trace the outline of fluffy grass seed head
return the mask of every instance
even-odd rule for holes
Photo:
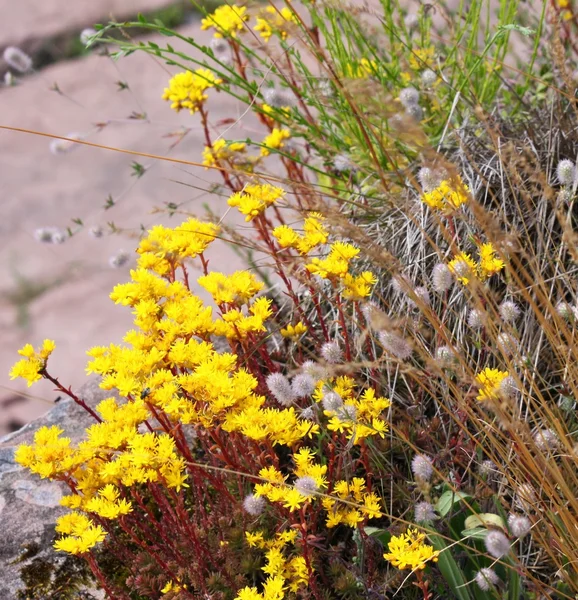
[[[522,515],[510,514],[508,517],[508,525],[511,533],[513,537],[517,538],[521,538],[526,536],[531,530],[531,522],[527,517]]]
[[[252,494],[248,494],[244,499],[243,503],[243,507],[246,512],[252,516],[258,516],[264,511],[266,504],[265,498]]]
[[[35,239],[39,242],[44,243],[61,244],[65,242],[67,238],[66,233],[60,229],[56,227],[43,227],[35,230],[34,235]]]
[[[410,107],[415,106],[418,104],[420,96],[419,92],[416,88],[412,87],[408,87],[401,90],[399,96],[399,100],[406,109]]]
[[[343,400],[341,396],[335,391],[329,390],[324,393],[321,401],[324,409],[326,411],[335,413],[342,408],[343,404]]]
[[[290,406],[295,400],[295,395],[289,380],[281,373],[270,373],[266,380],[266,384],[270,392],[279,403],[284,406]]]
[[[417,523],[431,522],[439,518],[435,512],[433,505],[431,503],[424,501],[417,503],[414,508],[414,518]]]
[[[299,373],[293,377],[291,384],[291,388],[293,392],[297,398],[308,397],[312,395],[315,390],[316,382],[314,378],[310,375],[306,373]]]
[[[563,185],[571,185],[574,183],[576,175],[576,166],[571,160],[565,159],[559,162],[556,169],[557,175],[559,182]]]
[[[510,552],[510,542],[507,536],[499,530],[493,529],[488,532],[484,540],[486,549],[491,556],[497,559],[502,558]]]
[[[485,567],[477,572],[474,578],[476,583],[481,590],[486,592],[491,590],[493,586],[497,585],[500,580],[498,576],[493,569]]]
[[[484,327],[485,321],[485,316],[486,316],[484,312],[478,309],[471,309],[468,314],[467,322],[470,327],[475,330],[478,330]]]
[[[394,332],[390,331],[382,331],[378,333],[379,341],[386,352],[403,361],[409,359],[413,351],[410,343],[401,336]]]
[[[5,48],[3,55],[3,59],[11,68],[20,73],[23,74],[27,73],[32,70],[33,62],[31,58],[23,51],[19,47],[9,46]]]
[[[319,486],[317,482],[314,477],[308,476],[303,476],[296,479],[294,483],[295,489],[302,495],[306,497],[310,497],[315,495],[319,489]]]
[[[337,340],[333,340],[323,344],[320,351],[321,357],[326,361],[331,364],[340,364],[343,360],[343,352]]]
[[[433,467],[431,459],[424,455],[418,454],[413,457],[411,464],[411,468],[413,473],[415,477],[420,479],[424,481],[429,481],[433,474]]]
[[[426,167],[422,167],[419,171],[417,176],[421,186],[425,192],[429,192],[433,190],[439,186],[445,178],[447,174],[443,170]]]
[[[521,312],[519,306],[514,302],[510,300],[506,300],[500,304],[499,309],[499,313],[502,319],[507,323],[514,323],[518,318]]]
[[[438,293],[443,293],[449,290],[453,285],[455,281],[452,272],[446,264],[442,263],[437,263],[434,267],[432,271],[431,277],[433,289]]]

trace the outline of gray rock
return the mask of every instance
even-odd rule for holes
[[[58,587],[66,581],[67,592],[72,589],[70,581],[80,581],[79,588],[70,598],[97,599],[105,596],[88,581],[89,570],[82,560],[55,552],[52,547],[55,536],[54,524],[58,516],[67,511],[58,504],[66,489],[62,484],[44,479],[30,473],[14,462],[14,451],[19,444],[31,442],[35,431],[40,427],[58,424],[73,441],[80,439],[86,427],[93,422],[92,417],[70,399],[65,399],[45,415],[14,433],[0,439],[0,529],[2,536],[0,543],[0,599],[5,600],[68,598]],[[96,379],[88,382],[77,394],[91,406],[111,394],[100,389]]]

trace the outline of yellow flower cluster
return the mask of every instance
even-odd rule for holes
[[[211,28],[215,29],[214,37],[217,38],[229,37],[236,38],[237,31],[241,31],[245,28],[244,23],[250,18],[246,14],[246,7],[226,4],[217,8],[213,13],[202,19],[201,24],[201,29],[206,30]]]
[[[54,546],[57,551],[64,551],[76,555],[83,554],[87,552],[98,543],[104,540],[106,533],[104,529],[98,525],[95,525],[87,516],[77,512],[72,512],[59,518],[56,527],[56,531],[66,535],[55,542]]]
[[[330,253],[326,258],[322,259],[316,257],[305,267],[309,272],[322,278],[334,281],[340,281],[343,287],[343,297],[355,300],[362,299],[370,295],[371,291],[377,280],[374,274],[370,271],[364,271],[359,276],[354,276],[349,273],[350,264],[351,260],[359,254],[359,249],[351,244],[340,242],[336,242],[331,245]]]
[[[348,60],[342,67],[342,76],[353,79],[364,79],[376,73],[378,67],[376,61],[365,58],[362,58],[358,61]]]
[[[435,56],[435,48],[432,46],[421,48],[415,48],[411,49],[411,53],[409,59],[409,64],[412,70],[419,70],[427,68],[431,68],[434,64]]]
[[[341,524],[354,528],[367,519],[378,518],[382,516],[380,498],[375,494],[366,492],[366,483],[362,478],[353,477],[350,482],[339,480],[335,484],[330,497],[324,497],[322,503],[327,512],[327,519],[326,524],[329,529]]]
[[[260,152],[262,157],[268,156],[272,150],[277,150],[282,149],[285,145],[285,141],[291,137],[290,131],[286,129],[273,128],[270,134],[263,139],[262,146]]]
[[[469,188],[464,184],[459,176],[453,179],[442,181],[436,188],[423,194],[422,201],[432,208],[443,211],[445,213],[450,213],[458,208],[467,202],[469,198]]]
[[[301,321],[294,325],[290,324],[280,330],[281,335],[286,338],[297,339],[307,332],[307,328]]]
[[[215,166],[224,161],[235,164],[240,163],[247,163],[249,159],[245,156],[246,150],[246,144],[242,142],[233,142],[229,143],[222,138],[217,140],[210,146],[205,146],[203,153],[203,165],[207,168]]]
[[[484,281],[493,275],[500,272],[505,266],[505,262],[496,256],[497,252],[491,243],[484,243],[479,246],[478,251],[480,259],[478,264],[469,254],[462,252],[458,253],[448,264],[450,271],[455,274],[460,282],[465,285],[469,284],[470,279],[475,278]]]
[[[497,369],[489,368],[485,368],[483,371],[476,375],[476,382],[479,386],[479,390],[477,398],[478,401],[493,400],[498,399],[500,395],[500,387],[503,380],[510,376],[507,371],[501,371]]]
[[[325,218],[319,213],[310,213],[304,220],[303,228],[304,234],[300,234],[290,227],[286,225],[282,225],[275,228],[272,233],[282,248],[292,248],[297,250],[301,255],[305,255],[318,246],[327,242],[328,238],[328,232],[323,223]]]
[[[282,40],[286,40],[291,30],[294,26],[300,23],[294,12],[288,7],[278,8],[274,6],[268,6],[260,12],[260,16],[256,17],[257,23],[254,30],[259,32],[261,37],[267,42],[275,32],[280,36]]]
[[[268,467],[261,470],[259,474],[267,483],[255,484],[254,495],[265,497],[270,501],[282,503],[284,508],[288,508],[291,512],[302,507],[307,501],[312,500],[310,496],[302,494],[297,488],[286,485],[286,478],[274,467]],[[294,473],[296,478],[307,477],[312,478],[320,492],[327,484],[325,477],[327,466],[313,463],[313,453],[307,448],[302,448],[293,455],[295,466]]]
[[[265,209],[284,197],[285,193],[284,189],[267,184],[252,184],[246,186],[243,191],[234,194],[228,199],[228,204],[233,207],[237,207],[242,214],[246,215],[245,220],[248,222],[263,213]]]
[[[297,539],[297,531],[293,529],[277,533],[274,539],[266,540],[262,531],[246,532],[246,537],[250,547],[255,547],[265,550],[266,565],[261,569],[269,576],[264,586],[263,594],[258,593],[254,587],[247,587],[240,591],[236,600],[267,600],[274,598],[284,598],[283,592],[287,590],[294,593],[308,585],[309,581],[309,575],[304,557],[300,555],[286,558],[283,551],[287,545],[294,544]]]
[[[327,410],[323,412],[329,419],[328,430],[346,434],[347,438],[358,444],[364,439],[371,436],[378,435],[383,438],[388,429],[387,423],[381,418],[382,414],[391,404],[389,399],[382,397],[376,397],[375,390],[369,388],[365,390],[358,397],[354,380],[347,376],[341,376],[318,384],[313,395],[314,400],[321,402],[328,387],[342,399],[343,405],[335,410]]]
[[[47,359],[53,351],[55,347],[54,341],[46,339],[38,352],[35,351],[31,344],[27,344],[17,352],[25,358],[17,362],[12,368],[10,372],[10,379],[22,378],[26,380],[29,388],[35,382],[42,378],[41,372],[46,366]]]
[[[168,88],[165,88],[162,98],[171,102],[171,108],[177,111],[177,112],[184,108],[189,110],[191,114],[197,112],[208,97],[204,92],[208,89],[223,82],[222,80],[214,76],[212,72],[206,69],[196,69],[196,72],[187,71],[177,74],[170,79]]]
[[[433,547],[424,543],[425,535],[414,529],[410,529],[398,536],[392,536],[388,546],[388,552],[384,554],[384,558],[394,566],[402,570],[407,569],[414,571],[424,569],[428,561],[438,562],[439,551],[435,551]]]

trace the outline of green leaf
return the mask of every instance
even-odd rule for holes
[[[484,527],[475,527],[473,528],[465,529],[461,532],[463,537],[468,538],[484,540],[488,532],[488,529]]]
[[[389,531],[374,527],[368,526],[364,528],[366,534],[377,539],[382,543],[385,548],[387,548],[392,536],[392,535]]]
[[[471,529],[490,525],[499,527],[506,530],[506,526],[504,520],[498,515],[491,513],[482,513],[480,514],[473,514],[466,518],[464,525],[466,529]]]
[[[429,533],[428,538],[435,550],[439,551],[437,566],[452,592],[457,600],[473,600],[467,586],[467,580],[452,555],[445,541],[440,535]]]
[[[506,561],[509,567],[508,580],[508,600],[519,600],[522,594],[521,585],[521,579],[514,562],[510,557]]]
[[[449,491],[444,492],[437,502],[435,508],[436,510],[442,517],[447,515],[455,504],[463,500],[467,500],[472,498],[471,496],[463,492],[456,492],[452,490],[447,490]]]

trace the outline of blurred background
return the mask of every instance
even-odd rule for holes
[[[157,18],[209,45],[212,33],[199,31],[200,14],[187,2],[175,0],[49,0],[0,0],[0,56],[7,47],[19,47],[32,58],[33,68],[24,75],[0,59],[0,125],[25,130],[18,132],[0,129],[0,437],[49,410],[58,396],[45,380],[28,389],[24,380],[11,381],[7,373],[18,358],[17,350],[29,342],[36,346],[46,338],[55,340],[57,348],[50,360],[50,371],[66,386],[77,388],[87,380],[85,351],[92,346],[121,342],[133,319],[129,309],[114,305],[108,296],[115,284],[128,280],[140,231],[156,223],[178,224],[184,217],[168,214],[176,208],[203,216],[207,206],[217,214],[225,214],[226,200],[208,192],[218,179],[215,174],[200,167],[172,163],[103,149],[54,141],[43,133],[79,138],[96,144],[200,162],[204,145],[198,120],[184,112],[177,115],[161,97],[172,71],[157,59],[142,53],[113,61],[104,47],[86,50],[80,40],[82,30],[107,21],[134,19],[138,13]],[[211,247],[210,260],[231,270],[243,268],[244,263],[231,247],[219,242]],[[210,103],[212,124],[240,115],[240,109],[222,94]]]

